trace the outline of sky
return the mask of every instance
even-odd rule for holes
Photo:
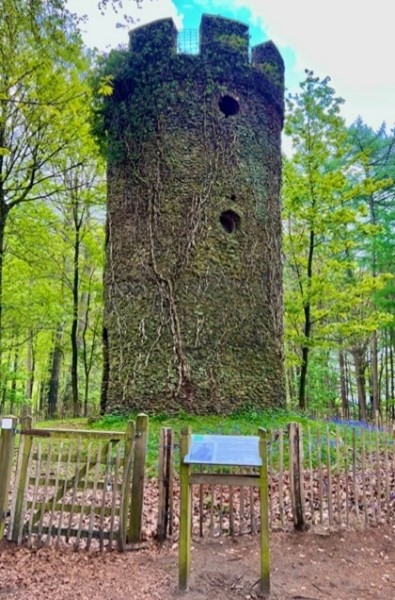
[[[389,128],[395,127],[395,77],[393,41],[395,6],[392,0],[376,0],[372,3],[359,0],[262,0],[142,0],[140,9],[134,0],[124,0],[124,9],[117,14],[108,8],[103,17],[97,8],[98,0],[68,0],[70,9],[89,18],[84,27],[84,42],[101,50],[108,50],[128,43],[127,31],[133,27],[116,28],[124,13],[134,18],[136,26],[165,17],[172,17],[178,29],[198,29],[202,13],[216,14],[242,21],[249,25],[252,45],[271,39],[277,46],[284,58],[286,69],[286,88],[292,92],[297,91],[298,85],[304,78],[304,69],[311,69],[319,77],[329,76],[338,96],[345,98],[342,113],[349,125],[359,116],[373,128],[377,129],[384,120]]]

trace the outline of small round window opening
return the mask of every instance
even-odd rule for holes
[[[230,234],[235,232],[240,229],[241,220],[239,215],[235,211],[231,210],[227,210],[222,212],[219,219],[222,226],[225,231]]]
[[[219,108],[223,114],[227,117],[237,115],[240,109],[240,105],[238,100],[234,97],[230,95],[223,95],[220,99],[218,104]]]

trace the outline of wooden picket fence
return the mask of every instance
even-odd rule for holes
[[[304,529],[308,527],[317,527],[328,531],[332,528],[375,525],[386,522],[395,524],[395,436],[391,428],[376,425],[354,426],[324,424],[318,422],[307,425],[293,423],[268,433],[269,522],[272,530]],[[243,486],[240,480],[240,485],[224,486],[202,484],[193,486],[193,535],[200,537],[204,536],[239,535],[258,532],[260,528],[258,488]],[[174,451],[168,447],[174,443],[173,432],[162,432],[161,452],[168,455],[159,460],[159,517],[158,538],[164,540],[173,526],[173,516],[178,514],[178,501],[177,480],[173,481],[174,469],[162,468],[162,464],[167,466]],[[245,469],[242,473],[255,475],[254,469]],[[228,467],[225,472],[232,475],[233,469]],[[204,465],[199,465],[199,471],[204,472]],[[167,492],[175,488],[175,494]]]
[[[297,431],[298,443],[291,448],[287,460],[291,464],[290,485],[291,503],[297,502],[298,506],[293,512],[294,525],[315,525],[331,527],[357,525],[366,526],[395,521],[395,437],[392,428],[366,424],[354,427],[343,424],[334,426],[318,423],[314,426],[290,425],[289,430]],[[269,460],[273,474],[281,472],[281,450],[277,453],[274,444]],[[278,487],[279,506],[284,505],[285,491],[283,483],[274,475],[272,488]],[[272,522],[284,524],[285,517],[277,514],[275,510],[275,494],[273,494],[271,517]],[[281,448],[281,432],[278,446]],[[295,487],[300,488],[300,492],[295,491]]]
[[[130,424],[126,433],[49,429],[41,430],[33,429],[27,416],[20,426],[20,435],[16,435],[17,421],[12,419],[12,428],[0,431],[0,540],[5,533],[8,539],[20,543],[25,540],[30,544],[68,541],[76,547],[124,548],[126,544],[138,542],[141,538],[144,497],[145,461],[147,442],[147,417],[139,416],[135,423]],[[268,432],[269,523],[272,530],[302,529],[312,526],[327,530],[340,527],[377,525],[384,522],[395,523],[395,436],[392,429],[376,425],[354,426],[311,423],[293,424]],[[232,476],[232,485],[193,484],[193,536],[241,535],[260,532],[259,496],[257,487],[245,487]],[[172,429],[163,427],[159,441],[158,480],[149,483],[150,495],[145,499],[149,507],[151,526],[156,492],[158,496],[158,515],[156,533],[159,541],[177,537],[179,512],[178,445]],[[222,470],[230,475],[237,473],[231,467]],[[244,469],[241,473],[255,475],[254,469]],[[205,466],[199,466],[199,472],[204,473]]]
[[[49,429],[33,429],[30,417],[25,417],[21,424],[18,453],[11,500],[11,507],[7,530],[7,539],[21,544],[25,539],[29,545],[40,544],[49,545],[51,541],[73,543],[76,550],[84,540],[87,550],[94,542],[100,549],[117,547],[122,551],[128,543],[139,542],[141,535],[146,446],[147,442],[147,417],[141,414],[136,422],[129,422],[126,433],[116,432]],[[4,533],[16,435],[16,420],[12,419],[13,426],[2,431],[0,441],[0,472],[3,476],[0,482],[0,535]]]

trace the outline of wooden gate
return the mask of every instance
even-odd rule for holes
[[[36,543],[48,545],[53,539],[58,543],[71,541],[77,550],[83,539],[88,550],[93,543],[102,550],[105,546],[112,550],[114,545],[123,550],[130,531],[129,512],[131,501],[131,483],[134,464],[136,430],[134,422],[130,422],[126,432],[113,432],[49,429],[31,429],[26,419],[21,432],[18,459],[12,498],[10,522],[8,528],[8,539],[20,543],[26,538],[29,545]],[[140,433],[137,439],[145,445],[147,438]],[[136,519],[141,523],[141,513]]]

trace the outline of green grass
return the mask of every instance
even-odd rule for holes
[[[236,413],[226,416],[213,415],[201,416],[182,414],[172,416],[161,414],[150,417],[148,432],[147,467],[147,476],[152,477],[157,474],[159,434],[162,427],[171,427],[174,431],[176,444],[182,428],[189,425],[193,433],[212,434],[257,435],[259,427],[271,430],[285,429],[290,422],[299,422],[303,424],[304,433],[303,437],[304,445],[305,466],[307,466],[309,452],[307,434],[307,425],[310,424],[311,438],[312,466],[316,468],[319,462],[325,464],[327,457],[327,441],[333,466],[338,456],[334,445],[336,438],[336,424],[310,419],[304,415],[294,412],[277,409],[264,411],[256,411],[252,410]],[[135,413],[125,417],[110,415],[96,419],[60,419],[37,422],[34,426],[45,428],[86,429],[113,431],[125,431],[128,420],[137,418]],[[350,457],[352,450],[352,428],[351,423],[337,428],[338,435],[340,458],[342,465],[346,455]],[[269,456],[274,471],[279,464],[279,443],[274,443],[269,446]],[[375,445],[374,435],[371,440],[367,432],[366,437],[366,450],[374,451]],[[287,438],[284,438],[284,467],[288,466],[288,447]],[[357,447],[360,453],[361,443],[361,428],[356,425]],[[381,434],[381,444],[385,439],[387,444],[392,444],[391,436]],[[320,452],[317,443],[317,435],[319,429],[321,435]],[[178,465],[178,456],[175,456],[175,464]]]
[[[211,415],[201,416],[182,414],[172,416],[161,414],[150,417],[149,422],[147,458],[147,476],[155,476],[157,472],[159,433],[162,427],[169,427],[174,429],[175,439],[177,443],[181,429],[189,425],[193,433],[212,434],[257,435],[260,427],[270,430],[285,427],[290,421],[307,423],[308,419],[298,413],[278,409],[267,411],[247,411],[234,413],[228,416]],[[136,414],[131,414],[127,417],[109,415],[93,421],[85,418],[48,420],[37,422],[34,426],[41,428],[88,429],[115,431],[125,431],[128,420],[135,419]]]
[[[178,436],[182,428],[189,425],[194,433],[216,434],[253,435],[257,434],[259,426],[270,429],[282,426],[292,421],[307,422],[307,418],[296,413],[277,409],[279,410],[238,412],[227,416],[212,415],[200,416],[190,415],[183,413],[173,416],[161,414],[150,417],[150,433],[157,436],[162,427],[172,427]],[[129,418],[133,419],[137,416],[133,414],[128,417],[106,416],[96,421],[91,426],[97,429],[110,429],[121,430],[126,428],[126,424]]]

